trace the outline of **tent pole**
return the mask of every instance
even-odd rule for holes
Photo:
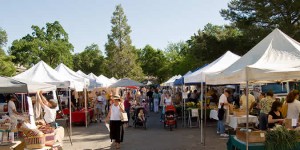
[[[69,115],[70,119],[69,117],[70,131],[70,135],[71,145],[72,143],[72,113],[71,102],[72,104],[71,99],[71,90],[69,86],[68,90],[69,102]]]
[[[22,93],[21,95],[21,108],[23,114],[24,112],[24,98]]]
[[[249,129],[249,106],[248,108],[249,103],[248,105],[249,99],[249,89],[248,85],[249,87],[248,83],[249,85],[248,79],[246,82],[246,94],[245,92],[246,96],[246,150],[248,150],[249,143],[248,139],[249,141],[249,131],[248,133]]]
[[[205,99],[205,103],[204,106],[205,104],[204,118],[204,145],[205,147],[206,135],[206,126],[207,112],[207,104],[206,95],[204,99]],[[207,93],[207,84],[205,84],[204,88],[205,86],[205,93]]]
[[[85,87],[83,91],[84,93],[85,107],[85,113],[86,123],[86,127],[87,129],[88,119],[87,116],[88,118],[87,111],[88,113],[87,106],[87,102],[86,91],[87,91]]]
[[[201,143],[204,144],[203,140],[204,142],[203,137],[203,101],[204,99],[203,94],[204,96],[203,91],[204,91],[203,88],[203,82],[201,82],[201,104],[200,102],[201,106],[201,115],[200,124],[201,128],[200,126],[201,130],[200,128],[201,132]]]

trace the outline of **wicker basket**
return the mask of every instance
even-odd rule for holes
[[[45,135],[40,135],[42,136],[25,137],[24,136],[24,140],[26,147],[26,148],[31,149],[39,149],[45,147]]]
[[[248,136],[248,142],[251,143],[260,143],[265,142],[265,132],[263,131],[254,131],[250,132],[247,133],[249,133]],[[246,131],[240,131],[240,129],[237,129],[236,131],[236,135],[238,139],[244,142],[246,142]]]
[[[55,143],[55,134],[53,133],[49,133],[51,134],[45,134],[45,145],[48,146],[53,146]]]

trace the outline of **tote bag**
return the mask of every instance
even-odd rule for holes
[[[126,112],[124,113],[121,112],[120,114],[120,118],[122,122],[127,122],[128,121],[128,117]]]

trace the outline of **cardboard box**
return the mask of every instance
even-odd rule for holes
[[[248,142],[251,143],[260,143],[265,142],[265,133],[266,135],[265,131],[263,131],[257,130],[259,131],[254,131],[248,132]],[[238,139],[244,142],[246,142],[246,131],[241,131],[239,127],[236,131],[236,135]]]

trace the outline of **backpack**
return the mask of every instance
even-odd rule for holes
[[[221,122],[224,118],[225,110],[224,108],[224,104],[222,104],[220,109],[218,111],[218,118]]]

